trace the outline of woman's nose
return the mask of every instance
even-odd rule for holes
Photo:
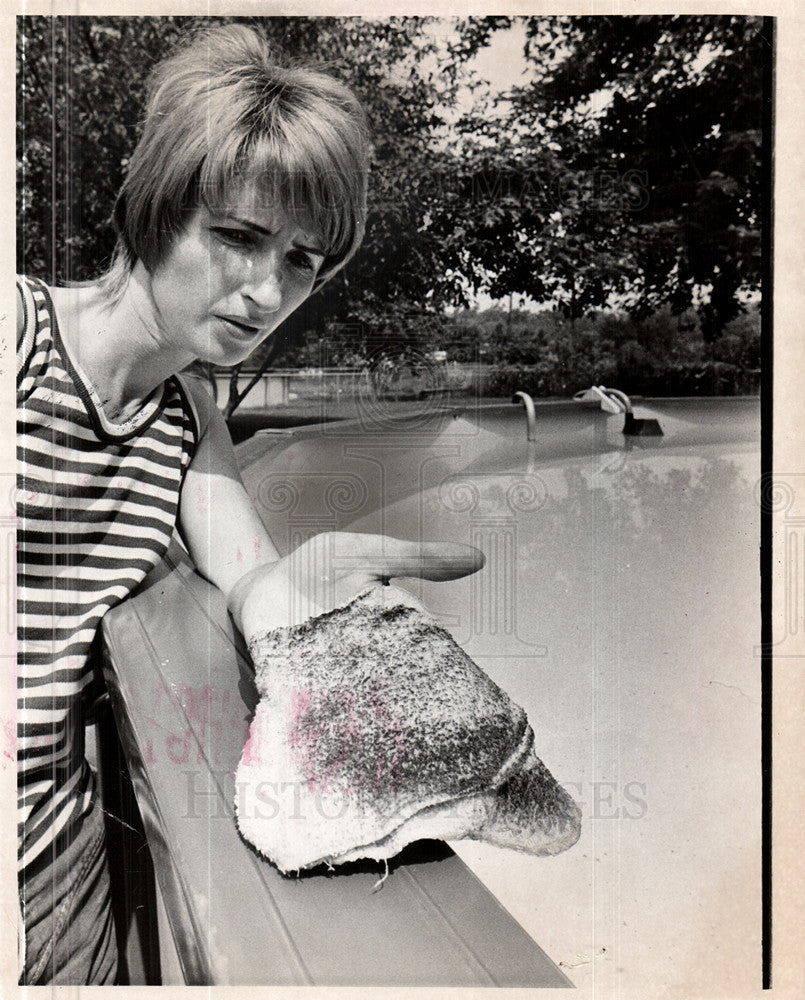
[[[243,294],[261,313],[270,314],[276,312],[280,309],[282,298],[282,270],[272,254],[268,260],[260,261],[247,260],[247,273],[242,289]]]

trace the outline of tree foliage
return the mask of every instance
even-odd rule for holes
[[[17,61],[18,239],[18,266],[55,283],[92,278],[107,264],[115,244],[109,217],[133,144],[143,100],[143,85],[148,70],[180,35],[184,24],[177,18],[58,18],[26,16],[19,18]]]
[[[210,21],[252,20],[282,51],[338,74],[352,86],[367,109],[373,140],[372,175],[366,240],[357,258],[309,301],[259,353],[259,363],[265,365],[307,331],[322,335],[335,322],[342,333],[361,324],[380,338],[396,335],[399,315],[426,314],[456,296],[452,285],[432,280],[442,270],[439,244],[422,226],[423,201],[417,190],[431,167],[435,138],[444,127],[444,110],[455,102],[467,61],[507,19],[493,18],[449,22],[449,32],[442,32],[435,18],[410,17],[379,20],[317,17],[261,18],[71,18],[21,17],[18,54],[19,267],[58,283],[95,277],[109,261],[115,243],[109,215],[136,139],[147,71],[187,33]],[[236,379],[229,409],[237,405]]]
[[[188,32],[211,20],[254,21],[280,50],[318,64],[342,77],[353,87],[367,108],[373,139],[372,183],[367,237],[362,254],[344,278],[328,284],[328,304],[338,315],[346,286],[353,304],[358,291],[370,309],[373,302],[397,298],[421,299],[433,265],[433,250],[421,236],[421,203],[416,190],[430,163],[434,134],[444,125],[443,110],[455,100],[464,64],[503,19],[451,22],[453,34],[447,45],[434,29],[435,19],[414,17],[371,20],[359,18],[227,18],[209,19],[166,17],[49,18],[21,17],[18,52],[18,159],[20,170],[20,259],[28,269],[59,281],[92,277],[105,265],[114,243],[108,216],[137,136],[146,72]]]
[[[741,310],[740,295],[759,290],[761,277],[762,164],[764,71],[771,56],[771,44],[762,19],[755,17],[644,16],[533,20],[528,23],[528,57],[534,68],[533,83],[516,94],[516,118],[525,125],[543,125],[571,174],[601,178],[597,205],[603,228],[573,210],[568,221],[570,231],[594,236],[587,261],[594,266],[585,275],[583,255],[577,255],[577,274],[593,299],[602,297],[590,286],[607,273],[601,254],[617,262],[606,285],[613,286],[620,259],[634,309],[643,315],[668,302],[678,313],[692,305],[697,290],[709,289],[700,310],[705,336],[711,339]],[[563,54],[545,62],[546,45]]]
[[[480,290],[499,298],[515,293],[552,306],[575,327],[591,312],[615,301],[639,320],[666,305],[679,315],[698,301],[702,333],[712,342],[741,308],[741,298],[760,288],[761,162],[764,69],[771,52],[761,19],[746,17],[660,17],[335,18],[331,17],[252,18],[278,48],[325,66],[351,84],[366,106],[374,138],[367,240],[352,262],[291,318],[254,359],[264,365],[283,355],[287,364],[300,337],[318,345],[321,363],[336,363],[383,343],[426,341],[445,306],[467,305]],[[146,72],[189,31],[210,19],[175,17],[24,17],[19,20],[18,71],[18,267],[56,283],[98,275],[112,254],[114,238],[108,216],[136,140]],[[473,57],[507,27],[523,33],[526,82],[509,94],[491,94],[473,68]]]

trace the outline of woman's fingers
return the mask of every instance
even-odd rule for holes
[[[410,547],[404,547],[402,542],[398,550],[394,545],[386,554],[377,571],[377,577],[416,577],[428,580],[443,581],[459,578],[476,572],[484,566],[485,558],[480,550],[471,546],[454,543],[431,542],[427,543],[408,543]]]
[[[230,596],[229,606],[239,627],[248,640],[253,635],[276,627],[299,624],[308,618],[346,603],[372,583],[398,577],[414,577],[437,581],[452,580],[477,571],[484,565],[484,557],[480,550],[468,545],[439,542],[416,542],[379,535],[343,532],[331,532],[314,536],[278,562],[257,567],[240,580]]]
[[[348,575],[365,573],[368,579],[380,580],[396,577],[414,577],[437,581],[451,580],[479,571],[483,566],[486,559],[480,550],[469,545],[444,542],[419,542],[394,538],[390,536],[343,532],[335,532],[323,537],[330,540],[332,567],[335,573]]]

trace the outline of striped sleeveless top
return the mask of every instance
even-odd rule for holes
[[[18,279],[24,305],[24,331],[18,349],[17,371],[18,469],[18,812],[19,870],[31,874],[44,866],[94,805],[95,777],[84,757],[83,703],[91,689],[93,670],[88,656],[103,614],[126,597],[164,556],[176,523],[180,491],[198,436],[192,403],[178,375],[166,381],[127,424],[114,424],[105,417],[96,391],[71,358],[60,335],[48,289],[39,280]]]

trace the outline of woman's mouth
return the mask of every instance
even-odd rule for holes
[[[242,319],[230,316],[216,316],[229,330],[242,338],[250,339],[260,334],[261,328]]]

